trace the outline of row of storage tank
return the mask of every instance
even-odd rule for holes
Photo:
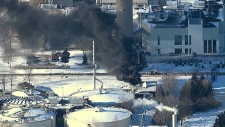
[[[14,96],[9,98],[2,99],[1,101],[6,109],[3,108],[2,113],[0,116],[2,123],[6,124],[11,124],[12,127],[33,127],[37,126],[50,127],[108,127],[129,127],[132,113],[130,111],[133,101],[134,95],[123,91],[113,90],[101,90],[101,92],[98,90],[93,90],[91,91],[85,91],[77,93],[72,94],[67,98],[63,98],[54,97],[40,100],[40,98],[36,98],[39,100],[35,100],[34,95],[26,97],[18,97]],[[41,114],[35,113],[30,116],[23,116],[29,111],[36,110],[36,108],[41,108],[45,111]],[[20,101],[36,101],[36,103],[13,103]],[[21,110],[13,112],[14,108],[21,108]],[[11,114],[6,115],[9,111]]]

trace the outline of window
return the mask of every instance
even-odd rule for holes
[[[208,53],[212,53],[212,41],[210,40],[208,40]]]
[[[185,49],[185,54],[188,54],[188,49]]]
[[[189,35],[189,45],[191,45],[191,35]]]
[[[158,45],[160,45],[160,36],[158,36]]]
[[[216,53],[216,40],[213,40],[213,53]]]
[[[188,45],[188,35],[185,35],[185,45]]]
[[[182,36],[180,35],[175,35],[175,45],[182,45]]]
[[[182,49],[180,47],[179,49],[175,49],[175,54],[182,54]]]
[[[193,53],[192,52],[191,47],[189,50],[189,54]]]
[[[204,53],[207,53],[207,40],[204,40]]]
[[[158,49],[158,54],[160,54],[160,49]]]

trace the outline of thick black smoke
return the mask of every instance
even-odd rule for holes
[[[84,46],[89,47],[92,45],[91,40],[95,40],[99,58],[99,60],[103,65],[120,79],[130,83],[134,85],[141,82],[140,76],[137,72],[141,69],[138,64],[136,50],[135,52],[133,48],[134,44],[134,40],[125,36],[121,33],[119,28],[115,20],[116,16],[102,11],[94,5],[89,5],[84,2],[77,3],[74,11],[70,15],[66,16],[62,14],[50,14],[45,11],[30,6],[22,3],[19,3],[15,0],[0,0],[0,8],[7,8],[8,11],[7,14],[10,18],[6,22],[10,21],[10,22],[18,35],[18,37],[23,45],[30,47],[34,47],[39,44],[40,38],[45,37],[50,42],[64,42],[65,38],[67,38],[66,42],[70,43],[75,42],[79,43]],[[82,43],[82,40],[89,40],[88,43]]]

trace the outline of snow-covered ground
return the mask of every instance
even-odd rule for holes
[[[53,69],[49,70],[43,69],[33,69],[31,73],[42,73],[47,74],[52,73],[65,73],[66,76],[54,75],[45,75],[31,76],[30,79],[31,83],[40,88],[45,88],[52,91],[60,96],[66,96],[78,91],[93,90],[93,77],[89,75],[85,75],[85,73],[91,73],[92,69],[85,67],[80,65],[82,61],[83,53],[82,51],[70,51],[71,57],[70,62],[67,64],[72,68],[68,69]],[[222,102],[222,106],[216,109],[205,112],[196,113],[192,115],[184,122],[184,126],[212,126],[215,120],[217,114],[218,114],[224,110],[225,102],[225,91],[224,93],[225,87],[224,83],[225,75],[217,76],[217,79],[212,85],[215,92],[215,98]],[[157,68],[159,72],[193,72],[196,68],[193,66],[186,65],[177,67],[172,64],[162,63],[150,63],[147,68],[146,68],[141,72],[146,73],[153,69]],[[144,118],[144,125],[148,125],[151,124],[151,120],[154,113],[154,107],[141,105],[134,108],[132,119],[132,125],[139,125],[141,116],[144,112],[144,107],[146,110],[146,114]],[[120,88],[129,84],[122,81],[118,81],[115,76],[97,76],[97,78],[103,82],[103,88]],[[15,76],[12,81],[14,85],[13,84],[13,89],[17,88],[17,84],[24,81],[28,81],[27,76],[23,75],[24,76]],[[189,76],[178,76],[178,85],[177,89],[181,89],[185,82],[192,78]],[[148,76],[142,77],[142,81],[156,81],[160,83],[161,76]],[[9,67],[7,64],[1,61],[0,64],[1,69],[0,70],[1,73],[5,73],[9,71],[8,69]],[[25,58],[18,57],[14,60],[12,65],[26,63]],[[6,77],[6,89],[10,90],[10,77]],[[210,66],[205,63],[205,69],[200,69],[201,72],[207,72],[210,70]],[[222,60],[212,57],[208,58],[214,62],[212,63],[218,63]],[[66,73],[75,73],[77,72],[82,73],[83,71],[84,75],[66,75]],[[97,69],[97,73],[106,72],[106,70],[101,68]],[[17,70],[13,73],[27,73],[23,70]],[[96,88],[102,87],[100,82],[96,81]],[[225,68],[219,68],[218,71],[221,72],[225,72]],[[204,62],[201,63],[204,64]]]

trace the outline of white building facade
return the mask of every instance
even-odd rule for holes
[[[188,27],[178,27],[165,25],[157,26],[152,27],[152,25],[146,25],[146,23],[142,26],[145,32],[143,32],[142,42],[145,52],[149,52],[153,55],[165,55],[170,53],[181,54],[187,54],[185,55],[196,53],[196,54],[207,55],[212,55],[219,54],[220,37],[219,36],[219,28],[215,27],[211,27],[205,28],[204,29],[202,19],[189,19],[188,23]]]

